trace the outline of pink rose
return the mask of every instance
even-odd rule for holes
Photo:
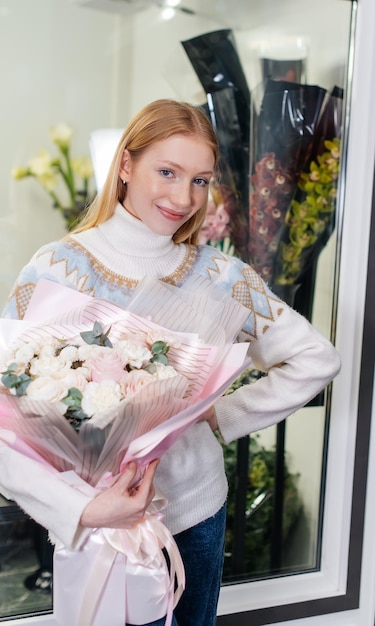
[[[125,364],[124,359],[114,350],[108,347],[108,349],[100,351],[92,360],[90,364],[91,370],[91,380],[95,382],[101,382],[107,380],[112,380],[118,383],[124,374],[124,366]]]
[[[135,395],[141,388],[153,381],[153,376],[145,370],[133,370],[128,373],[124,375],[120,382],[121,392],[126,397]]]

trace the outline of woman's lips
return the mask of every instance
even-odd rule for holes
[[[171,220],[172,221],[179,221],[183,220],[186,216],[186,214],[184,213],[179,213],[174,211],[170,209],[166,209],[162,207],[158,206],[158,209],[161,214],[167,219]]]

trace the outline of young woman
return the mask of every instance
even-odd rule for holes
[[[146,275],[186,289],[197,275],[207,278],[249,309],[249,317],[240,334],[239,340],[249,342],[249,351],[256,367],[268,374],[253,385],[242,387],[229,396],[225,396],[179,439],[159,461],[150,465],[142,485],[135,494],[127,489],[136,469],[132,463],[113,487],[92,499],[64,484],[37,464],[3,445],[0,449],[0,484],[34,519],[45,526],[68,547],[77,547],[84,540],[85,528],[105,527],[126,528],[138,522],[154,495],[154,484],[167,498],[168,504],[164,521],[175,537],[184,562],[187,580],[185,591],[174,613],[177,626],[214,626],[222,571],[227,487],[221,446],[213,432],[217,429],[225,443],[278,422],[307,403],[335,377],[340,367],[339,357],[333,346],[301,316],[276,297],[250,266],[209,246],[197,246],[197,236],[205,216],[210,181],[216,175],[219,157],[216,137],[210,122],[203,112],[189,104],[163,99],[148,104],[131,120],[119,143],[103,190],[94,201],[78,228],[62,240],[42,247],[21,272],[4,311],[4,316],[21,318],[38,279],[45,277],[97,297],[107,298],[124,307],[137,284]]]

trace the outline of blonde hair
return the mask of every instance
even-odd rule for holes
[[[216,169],[219,159],[219,150],[217,138],[210,120],[202,110],[188,103],[175,101],[170,99],[159,99],[145,106],[134,116],[123,133],[110,166],[106,180],[102,190],[93,201],[87,210],[85,215],[73,232],[78,233],[104,222],[112,216],[118,202],[123,203],[126,195],[126,188],[119,176],[122,157],[126,148],[133,159],[139,157],[143,151],[156,142],[166,139],[175,134],[196,135],[211,147],[213,153]],[[206,203],[174,234],[173,239],[176,243],[186,242],[196,244],[198,239],[198,234],[205,218],[206,208]]]

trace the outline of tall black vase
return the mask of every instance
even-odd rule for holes
[[[233,33],[229,28],[212,32],[181,42],[190,61],[206,93],[213,93],[229,87],[233,90],[242,136],[242,142],[248,142],[250,123],[250,92],[237,51]]]
[[[232,197],[230,214],[231,224],[231,238],[237,255],[247,262],[249,191],[249,156],[250,134],[250,93],[237,51],[232,31],[228,28],[204,34],[181,43],[206,93],[207,101],[204,107],[217,135],[222,159],[221,182],[226,188],[231,190]]]

